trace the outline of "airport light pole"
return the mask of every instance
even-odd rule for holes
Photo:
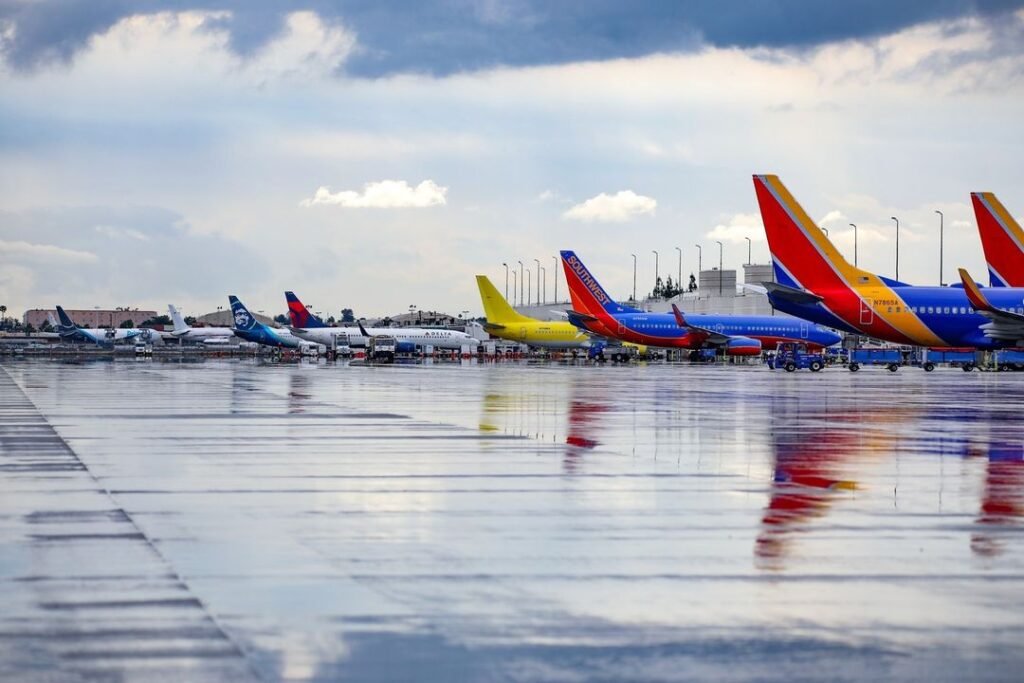
[[[751,238],[749,236],[745,237],[745,238],[748,243],[748,257],[747,266],[751,265],[751,254],[752,242]]]
[[[695,244],[698,251],[698,278],[700,277],[700,273],[702,270],[702,248],[700,244]]]
[[[829,233],[828,229],[822,226],[820,229],[823,231],[827,238],[828,236],[829,238]]]
[[[539,259],[534,259],[537,267],[536,271],[537,279],[537,305],[540,305],[540,301],[541,287],[540,282],[541,272],[541,268]]]
[[[637,259],[636,254],[631,254],[633,261],[633,288],[631,301],[636,301],[636,281],[637,263]]]
[[[526,298],[525,300],[528,307],[532,299],[531,292],[532,277],[529,269],[526,269]]]
[[[520,266],[519,287],[519,296],[520,306],[523,302],[524,279],[523,275],[524,271],[524,267],[523,263],[520,259],[518,262]]]
[[[855,266],[856,268],[858,263],[857,254],[858,250],[857,249],[858,240],[857,229],[857,225],[852,223],[848,224],[854,229],[854,256]]]
[[[517,281],[517,273],[512,269],[512,280],[513,284],[512,286],[513,302],[513,306],[515,306],[517,302],[516,303]]]
[[[720,256],[719,275],[719,293],[721,296],[723,287],[722,285],[723,275],[723,245],[721,241],[716,241],[719,247]]]
[[[678,252],[678,266],[677,281],[676,285],[680,293],[682,292],[681,278],[682,262],[682,251],[680,247],[676,246],[675,248]]]
[[[558,270],[558,256],[552,256],[554,262],[553,275],[554,292],[553,297],[555,303],[559,302],[558,301],[557,292]]]
[[[939,287],[944,286],[943,277],[943,248],[944,216],[943,212],[939,210],[934,210],[940,217],[940,239],[939,262]]]
[[[655,272],[656,277],[655,280],[655,290],[658,286],[659,274],[659,254],[657,250],[652,250],[652,252],[655,256]]]
[[[543,284],[543,294],[542,297],[539,291],[538,298],[546,304],[546,268],[539,266],[541,272],[543,276],[541,280]]]
[[[895,259],[895,278],[898,282],[899,278],[899,219],[893,215],[890,219],[894,220],[896,226]]]
[[[505,297],[507,302],[509,293],[508,291],[509,273],[509,269],[507,263],[503,262],[502,264],[505,268]]]

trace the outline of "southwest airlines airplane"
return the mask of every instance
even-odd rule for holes
[[[991,287],[1024,287],[1024,231],[992,192],[976,192],[971,195],[980,235],[989,273]]]
[[[777,283],[765,283],[771,303],[780,310],[822,324],[897,343],[931,347],[970,347],[987,349],[1024,345],[1024,289],[1005,287],[981,289],[961,270],[964,287],[912,286],[858,269],[847,262],[775,175],[754,175],[753,180],[773,262]]]
[[[317,316],[311,313],[293,292],[285,292],[288,307],[292,333],[303,340],[330,346],[336,337],[340,345],[358,346],[366,344],[367,340],[363,334],[364,328],[331,327],[327,325]],[[424,347],[429,345],[438,348],[458,350],[464,345],[477,346],[478,340],[463,332],[439,328],[416,328],[389,327],[385,328],[371,328],[365,331],[370,336],[386,335],[394,337],[399,346],[398,351],[414,351],[416,346]]]
[[[85,342],[108,346],[112,345],[117,342],[138,339],[148,341],[154,341],[161,338],[157,330],[133,328],[127,329],[86,329],[78,327],[61,306],[56,306],[59,322],[55,329],[62,340]]]
[[[556,350],[588,349],[593,343],[590,336],[571,323],[564,321],[543,321],[522,315],[514,310],[486,276],[477,274],[476,278],[486,318],[485,331],[496,337],[537,347]]]
[[[301,348],[310,346],[312,344],[292,335],[287,329],[273,328],[258,321],[235,295],[229,295],[229,300],[234,320],[233,333],[244,340],[263,345],[281,348]]]
[[[722,346],[728,355],[758,355],[764,347],[772,347],[779,342],[802,342],[814,348],[829,346],[840,341],[840,336],[830,330],[793,318],[769,316],[693,315],[684,317],[676,307],[672,313],[649,313],[615,303],[572,251],[562,251],[561,256],[574,308],[569,314],[571,322],[593,333],[635,343],[668,348],[698,349],[704,346]]]

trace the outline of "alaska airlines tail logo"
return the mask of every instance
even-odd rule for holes
[[[244,310],[239,310],[234,313],[234,318],[235,326],[241,329],[244,329],[249,327],[251,323],[251,316]]]
[[[247,330],[256,326],[256,320],[238,298],[232,295],[228,298],[232,308],[234,322],[236,329]]]

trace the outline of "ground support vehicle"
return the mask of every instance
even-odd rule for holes
[[[805,343],[785,342],[777,345],[774,355],[766,361],[771,369],[783,369],[790,373],[800,369],[808,369],[813,372],[818,372],[825,367],[825,358],[823,353],[810,351]]]

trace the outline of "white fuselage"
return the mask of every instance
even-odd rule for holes
[[[189,327],[183,331],[175,330],[170,333],[173,338],[189,341],[203,341],[214,338],[232,338],[235,336],[233,328],[223,327]]]
[[[398,343],[411,343],[422,347],[431,346],[437,348],[458,350],[464,345],[476,346],[479,342],[467,333],[438,328],[367,328],[366,332],[371,336],[381,335],[394,337]],[[295,335],[303,339],[330,347],[336,337],[338,346],[365,346],[367,341],[358,328],[344,327],[326,327],[324,328],[290,328]]]

